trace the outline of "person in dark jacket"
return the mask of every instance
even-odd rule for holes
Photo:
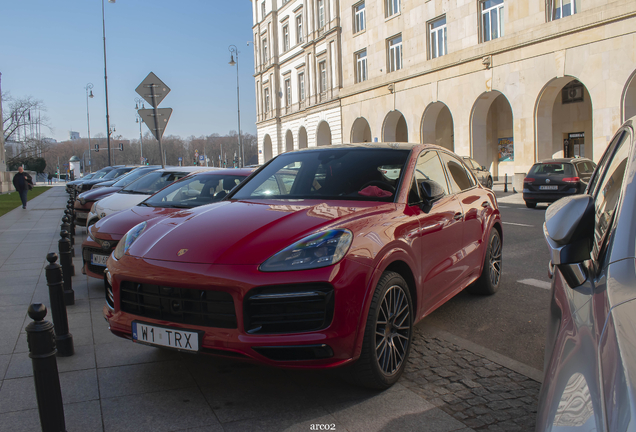
[[[13,178],[13,183],[14,187],[19,194],[23,205],[23,209],[26,209],[27,199],[27,193],[33,186],[33,182],[31,177],[28,173],[24,172],[23,168],[19,166],[18,172]]]

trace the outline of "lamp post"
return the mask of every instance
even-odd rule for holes
[[[92,88],[94,87],[92,83],[88,83],[85,88],[86,92],[87,119],[88,137],[88,142],[89,168],[89,172],[92,172],[91,155],[91,142],[90,127],[89,106],[88,102],[89,98],[93,98]],[[86,165],[84,168],[84,173],[86,173]]]
[[[107,67],[106,46],[105,25],[105,21],[104,0],[102,0],[102,11],[103,33],[103,41],[104,63],[104,70],[105,92],[106,116],[106,124],[108,133],[107,136],[108,165],[111,166],[111,151],[110,140],[111,132],[109,120],[108,92],[107,77]],[[108,0],[109,3],[115,3],[116,0]]]
[[[238,132],[239,154],[240,160],[239,167],[244,166],[244,156],[242,142],[241,137],[240,114],[240,103],[239,80],[239,51],[235,45],[230,45],[228,48],[231,54],[231,59],[229,65],[233,66],[236,65],[237,75],[237,99],[238,121]],[[234,55],[236,55],[236,63],[234,60]]]
[[[140,128],[140,163],[143,163],[143,149],[142,128],[143,120],[140,115],[136,112],[136,123],[138,123]],[[143,99],[139,98],[135,98],[135,101],[136,105],[134,109],[139,110],[141,105],[141,109],[145,109],[145,104],[143,103]]]

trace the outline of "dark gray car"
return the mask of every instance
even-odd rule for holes
[[[538,407],[537,431],[636,431],[636,158],[633,117],[624,124],[613,138],[592,176],[585,193],[558,200],[547,209],[544,232],[551,254],[549,272],[552,278],[551,300],[545,356],[545,374]]]
[[[480,183],[487,188],[492,189],[493,184],[493,180],[492,176],[490,172],[486,167],[481,165],[476,161],[470,157],[464,155],[463,159],[467,166],[473,173]]]

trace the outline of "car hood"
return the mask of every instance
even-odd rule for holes
[[[355,231],[356,221],[369,228],[367,217],[395,210],[396,206],[392,203],[345,201],[322,202],[314,200],[298,200],[294,201],[276,200],[260,201],[224,201],[179,212],[148,226],[128,251],[130,255],[149,259],[204,264],[249,265],[260,264],[284,248],[318,230],[333,227],[346,227]]]
[[[96,189],[92,189],[81,194],[79,196],[80,199],[84,199],[86,201],[96,201],[113,194],[122,189],[118,187],[103,187]]]
[[[152,207],[134,206],[133,208],[116,213],[99,220],[93,228],[93,234],[99,236],[100,233],[118,239],[136,225],[142,222],[156,218],[166,217],[179,211],[181,209]]]
[[[120,192],[111,195],[97,202],[96,208],[96,212],[101,218],[116,212],[134,207],[149,197],[151,195],[141,194],[132,194],[124,193]],[[101,216],[102,212],[106,215]]]

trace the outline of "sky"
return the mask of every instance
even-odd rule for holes
[[[229,46],[233,44],[239,49],[239,67],[241,128],[244,133],[256,134],[251,2],[247,0],[117,0],[114,4],[105,0],[105,9],[107,68],[110,123],[117,131],[113,134],[129,139],[139,139],[139,126],[135,121],[135,89],[149,72],[153,72],[172,90],[158,108],[172,108],[173,112],[164,135],[177,135],[183,138],[217,133],[223,135],[238,130],[236,68],[229,65],[230,57]],[[2,92],[17,98],[30,96],[43,102],[51,129],[41,132],[60,141],[68,140],[70,130],[79,132],[82,138],[87,137],[86,85],[92,82],[94,97],[89,102],[91,136],[106,135],[103,38],[101,0],[1,0],[0,5],[0,67]]]

